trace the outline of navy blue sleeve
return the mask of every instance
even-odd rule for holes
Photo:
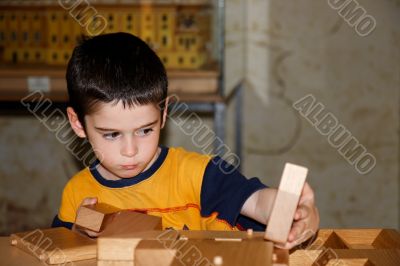
[[[56,215],[53,220],[51,227],[64,227],[70,229],[72,229],[73,223],[67,222],[65,222],[60,219],[59,219],[58,215]]]
[[[249,228],[253,229],[255,231],[265,231],[266,229],[266,225],[263,224],[248,217],[241,214],[240,214],[237,220],[236,226],[241,230],[245,230]]]
[[[243,229],[252,228],[255,230],[261,230],[262,225],[259,223],[251,219],[240,214],[242,207],[247,199],[255,192],[266,187],[258,178],[254,178],[248,179],[241,174],[234,166],[229,164],[219,157],[216,157],[210,161],[206,168],[203,179],[201,191],[201,216],[209,216],[214,212],[218,212],[218,218],[226,221],[232,226],[236,226]]]

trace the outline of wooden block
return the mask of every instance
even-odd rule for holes
[[[303,244],[298,247],[302,248],[306,248],[309,250],[313,250],[320,249],[324,247],[328,238],[330,237],[333,232],[333,230],[331,229],[320,229],[314,237],[313,236],[312,242],[305,246],[303,246]]]
[[[104,236],[110,236],[115,235],[128,234],[132,232],[146,231],[155,230],[162,230],[162,221],[161,217],[149,215],[137,212],[125,210],[114,214],[111,221],[107,223],[101,235]]]
[[[292,164],[286,163],[276,197],[265,234],[265,239],[284,244],[287,240],[291,227],[296,209],[306,178],[307,172],[307,168]]]
[[[56,228],[32,231],[23,233],[12,234],[10,237],[11,244],[31,254],[44,262],[51,264],[62,264],[70,262],[89,259],[96,258],[96,241],[94,240],[71,231],[65,228],[59,227],[61,228]]]
[[[97,203],[97,204],[81,206],[78,210],[75,223],[76,225],[81,227],[95,232],[99,232],[103,230],[105,226],[113,217],[114,213],[118,212],[119,209],[110,205],[103,203]]]
[[[332,232],[329,236],[324,242],[323,245],[325,248],[338,249],[348,249],[349,247],[343,239],[339,237],[336,233],[337,232]]]
[[[383,229],[376,238],[372,244],[372,246],[376,249],[384,249],[400,248],[400,233],[397,231],[393,229]]]
[[[272,259],[273,243],[265,241],[252,242],[254,241],[234,242],[229,241],[225,242],[210,240],[174,240],[166,239],[164,240],[140,240],[134,248],[134,265],[180,266],[185,265],[213,265],[214,257],[221,257],[224,265],[236,266],[249,265],[259,266],[264,265],[268,266],[273,265]],[[288,265],[288,250],[281,250],[280,254],[279,265]]]
[[[393,229],[335,229],[334,231],[346,244],[349,248],[356,249],[383,249],[400,248],[400,236],[399,232]]]
[[[207,235],[213,239],[192,239],[184,240],[180,239],[179,232],[172,230],[166,231],[155,231],[131,233],[129,237],[125,235],[109,237],[98,237],[98,259],[102,261],[134,261],[136,265],[157,265],[161,266],[180,265],[211,265],[215,256],[221,256],[223,260],[223,265],[284,265],[288,265],[288,250],[278,250],[278,259],[272,264],[272,256],[273,246],[272,242],[264,241],[262,235],[255,241],[249,239],[242,241],[215,241],[214,236]],[[243,255],[252,253],[250,256]],[[225,235],[226,239],[231,239]]]
[[[333,250],[333,252],[337,257],[339,259],[368,259],[368,265],[377,265],[394,266],[398,266],[400,262],[400,249],[344,249],[342,250]]]
[[[177,250],[175,258],[172,264],[173,266],[178,265],[213,265],[214,258],[218,256],[222,258],[223,265],[230,265],[235,266],[250,265],[254,266],[263,265],[269,266],[272,265],[272,256],[273,246],[272,242],[262,241],[243,241],[239,242],[225,241],[201,240],[189,240],[187,241],[182,241],[173,243],[172,246]],[[285,252],[288,253],[287,249]]]
[[[362,261],[367,261],[367,265],[377,265],[394,266],[398,266],[400,261],[400,249],[329,249],[313,250],[297,250],[291,254],[289,259],[291,266],[301,266],[322,265],[326,265],[335,261],[346,261],[350,259],[356,259]],[[349,265],[347,264],[335,264],[339,266]]]
[[[115,260],[124,261],[134,261],[134,250],[141,240],[142,239],[128,238],[103,238],[99,237],[98,240],[97,252],[98,254],[98,260],[111,261]]]
[[[131,232],[126,234],[122,234],[110,236],[105,236],[101,235],[98,239],[98,260],[116,260],[129,261],[134,259],[134,250],[141,240],[147,240],[162,241],[175,240],[179,238],[179,234],[178,231],[172,230],[167,230],[163,231],[149,231]]]
[[[134,253],[134,259],[135,265],[151,266],[155,265],[159,266],[166,265],[171,265],[173,261],[176,256],[176,250],[172,249],[167,249],[163,243],[157,240],[142,240],[136,247]]]
[[[241,241],[245,240],[260,241],[264,241],[264,232],[254,232],[250,235],[245,231],[216,231],[194,230],[179,230],[180,239],[184,240],[191,239],[205,240],[226,241]]]
[[[133,260],[129,261],[125,261],[111,260],[108,261],[104,260],[98,260],[97,262],[97,266],[135,266],[134,262]]]
[[[314,263],[323,252],[325,250],[303,250],[299,249],[301,250],[297,250],[290,254],[289,259],[289,265],[292,266],[307,266],[316,265]],[[330,258],[334,260],[335,257]]]
[[[272,265],[275,266],[285,266],[289,265],[289,254],[288,250],[274,248],[273,252],[272,261],[273,262]]]

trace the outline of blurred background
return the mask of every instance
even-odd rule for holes
[[[70,178],[83,167],[82,158],[75,156],[53,131],[44,125],[42,116],[36,117],[19,101],[32,91],[43,91],[45,96],[52,100],[52,109],[65,110],[65,65],[80,34],[93,35],[109,32],[126,31],[140,36],[156,50],[168,68],[171,92],[180,95],[199,115],[202,124],[210,128],[223,139],[229,149],[240,156],[241,170],[247,177],[257,176],[267,185],[278,187],[285,161],[306,166],[309,170],[308,181],[315,191],[323,228],[353,228],[376,227],[400,229],[399,172],[400,0],[321,0],[284,1],[280,0],[172,1],[115,1],[79,1],[80,9],[67,1],[0,1],[0,50],[1,54],[0,85],[0,235],[31,229],[49,227],[58,210],[63,187]],[[171,116],[161,142],[168,146],[180,146],[200,152],[206,152]],[[340,125],[346,130],[348,139],[334,145],[332,134]],[[331,131],[324,127],[326,113],[332,118]],[[92,24],[81,23],[86,11],[90,16]],[[187,123],[198,118],[186,113]]]

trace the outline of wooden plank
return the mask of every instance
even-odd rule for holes
[[[28,77],[45,77],[49,79],[50,87],[50,92],[44,94],[53,101],[66,101],[68,100],[65,76],[65,68],[61,67],[40,66],[35,67],[19,66],[0,66],[0,101],[18,101],[29,94],[27,82]],[[186,71],[168,70],[169,89],[169,93],[180,95],[181,101],[194,101],[198,102],[213,101],[222,101],[218,95],[218,72],[215,70],[206,70]]]
[[[287,240],[293,220],[296,209],[306,178],[308,170],[304,167],[288,163],[286,163],[279,187],[265,234],[265,239],[284,244]]]
[[[61,264],[74,261],[92,259],[96,257],[96,240],[94,240],[71,231],[65,228],[59,227],[61,228],[56,228],[32,231],[23,233],[12,234],[10,238],[11,244],[31,254],[40,260],[50,264]]]
[[[78,210],[76,218],[75,225],[95,232],[99,232],[104,229],[106,224],[110,222],[113,218],[114,213],[118,212],[119,209],[110,205],[103,203],[97,203],[97,204],[81,206]]]

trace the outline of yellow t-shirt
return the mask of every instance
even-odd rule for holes
[[[265,187],[257,178],[247,179],[220,158],[186,151],[182,148],[173,148],[161,147],[161,154],[149,169],[132,178],[113,181],[104,179],[96,169],[98,162],[76,174],[66,185],[63,192],[61,206],[53,226],[67,226],[74,223],[77,209],[85,197],[97,197],[99,202],[108,204],[118,208],[138,211],[153,215],[162,217],[163,229],[168,228],[198,230],[237,230],[251,227],[256,230],[260,225],[239,214],[246,199],[257,190]]]

